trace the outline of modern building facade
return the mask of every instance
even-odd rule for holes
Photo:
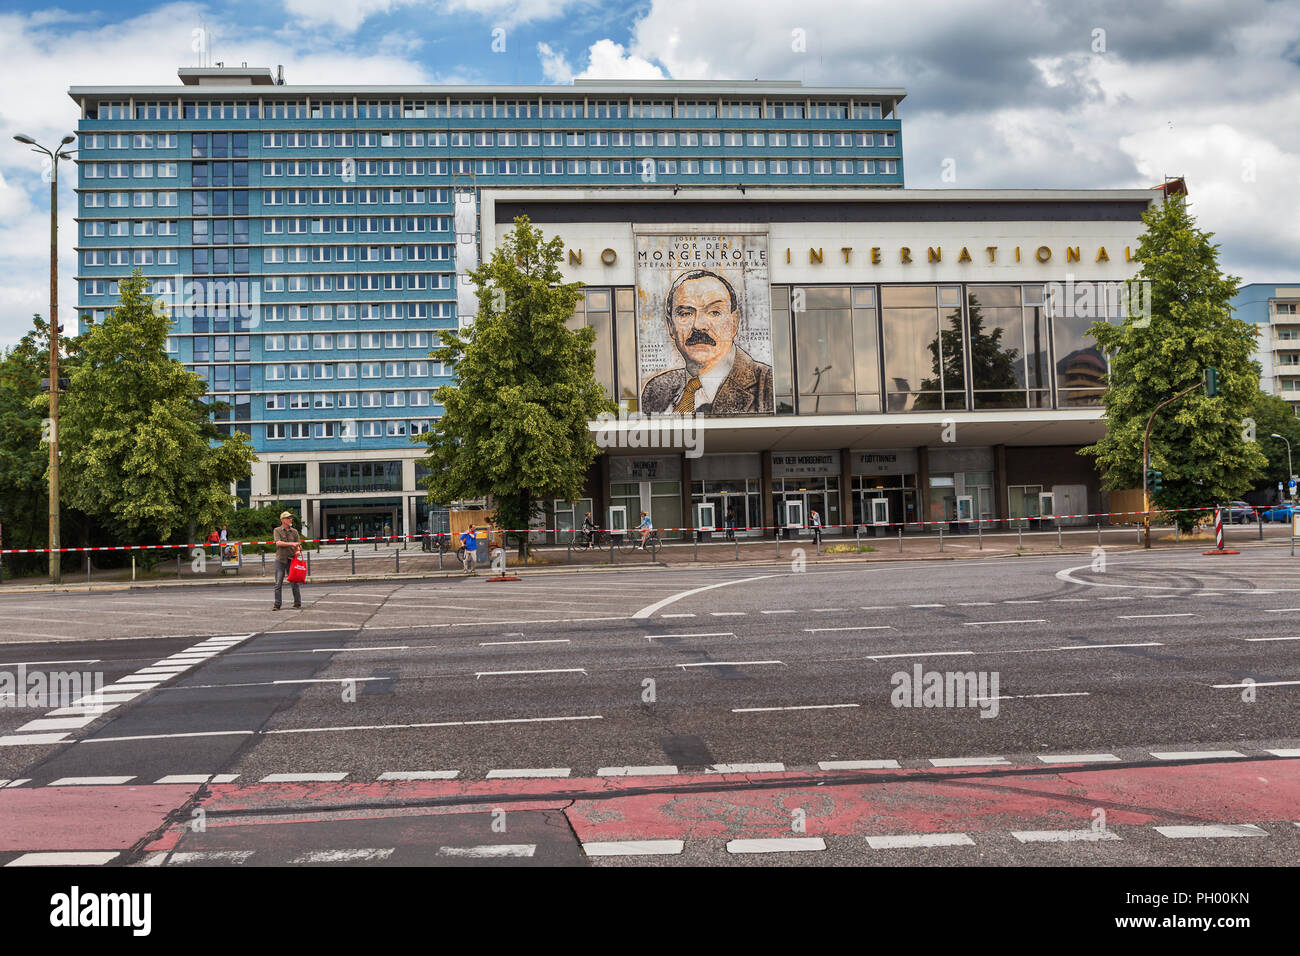
[[[172,352],[232,408],[224,427],[248,431],[261,458],[239,495],[252,504],[297,498],[313,533],[329,535],[415,532],[427,526],[416,435],[440,414],[432,392],[453,374],[428,359],[440,331],[469,323],[478,309],[466,273],[483,261],[519,212],[566,242],[567,276],[588,286],[575,322],[597,326],[597,375],[629,413],[692,414],[699,447],[645,448],[638,421],[591,424],[605,446],[582,502],[552,502],[543,524],[567,526],[591,509],[612,527],[644,509],[659,527],[806,524],[816,509],[826,525],[1023,517],[1104,510],[1096,473],[1075,450],[1102,434],[1100,394],[1107,363],[1085,331],[1091,322],[1120,314],[1119,282],[1133,275],[1141,215],[1158,191],[905,191],[898,89],[806,88],[796,83],[578,82],[568,87],[286,87],[266,69],[181,69],[181,87],[73,87],[81,111],[78,198],[79,310],[93,315],[113,307],[117,282],[138,266],[173,305]]]
[[[1243,286],[1231,301],[1236,317],[1256,325],[1258,332],[1253,358],[1261,365],[1261,388],[1265,393],[1284,398],[1300,415],[1300,282],[1289,285],[1253,283]]]

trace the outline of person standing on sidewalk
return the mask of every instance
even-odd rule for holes
[[[273,611],[278,611],[281,607],[283,581],[288,574],[291,561],[301,552],[301,537],[296,529],[292,527],[293,513],[285,510],[281,515],[281,525],[274,530],[274,539],[276,550],[276,564]],[[290,581],[294,601],[293,608],[298,609],[302,607],[300,588],[298,582]]]
[[[461,540],[464,550],[463,566],[466,574],[476,574],[478,540],[475,526],[471,524],[466,532],[461,535]]]
[[[819,547],[821,542],[822,525],[821,516],[817,510],[811,510],[811,523],[815,544]]]

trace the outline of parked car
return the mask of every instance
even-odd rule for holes
[[[1226,511],[1229,523],[1253,523],[1257,517],[1256,508],[1243,501],[1231,501],[1218,506]]]
[[[1277,522],[1290,523],[1293,515],[1300,512],[1300,505],[1288,503],[1279,503],[1260,511],[1260,519],[1266,522]]]

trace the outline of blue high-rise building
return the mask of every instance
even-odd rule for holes
[[[173,356],[207,380],[211,396],[230,406],[221,427],[247,431],[262,461],[237,492],[246,502],[300,498],[313,530],[337,532],[423,525],[424,508],[411,439],[440,414],[432,394],[451,374],[427,357],[441,330],[472,320],[474,307],[465,272],[481,262],[477,212],[483,188],[661,187],[674,193],[706,187],[897,188],[903,184],[899,89],[805,88],[796,82],[576,81],[571,87],[290,86],[267,68],[180,69],[181,86],[71,88],[80,110],[78,168],[78,310],[99,317],[115,303],[118,282],[139,267],[170,305],[176,328],[168,344]]]

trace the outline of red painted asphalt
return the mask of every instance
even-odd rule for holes
[[[221,785],[210,787],[200,801],[209,831],[241,826],[248,833],[265,832],[262,827],[417,816],[559,810],[582,842],[644,839],[737,838],[790,835],[797,809],[803,811],[806,835],[870,835],[1086,828],[1093,824],[1096,808],[1105,809],[1107,826],[1300,821],[1300,759],[1238,761],[1162,766],[1090,768],[966,768],[950,771],[903,770],[756,774],[713,774],[585,779]],[[0,850],[125,849],[162,826],[167,813],[183,805],[197,788],[178,785],[22,788],[0,791]],[[189,816],[147,849],[171,849]]]

